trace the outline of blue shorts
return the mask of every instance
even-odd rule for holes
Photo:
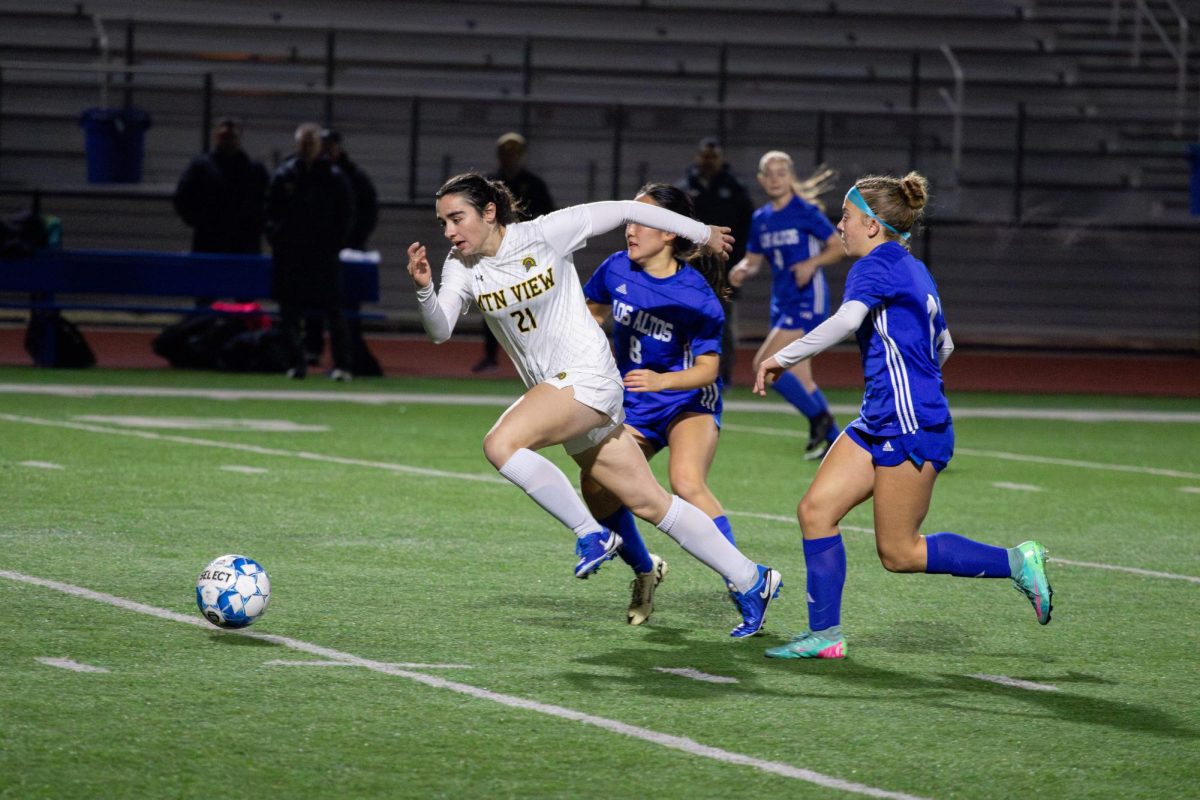
[[[948,422],[938,426],[918,429],[915,433],[890,436],[877,436],[861,431],[851,423],[845,428],[846,435],[859,446],[871,454],[873,464],[877,466],[892,467],[910,460],[919,470],[927,462],[933,465],[937,472],[943,471],[953,457],[954,443],[953,424]]]
[[[654,453],[668,446],[668,433],[673,422],[681,415],[687,413],[705,414],[711,416],[719,431],[721,424],[722,410],[719,403],[716,411],[702,404],[698,397],[691,401],[664,409],[654,416],[642,416],[637,414],[636,409],[626,408],[625,424],[635,429],[653,447]]]
[[[772,301],[770,311],[770,324],[772,329],[797,330],[810,331],[827,319],[829,313],[815,311],[811,296],[800,302],[789,306],[783,307]]]

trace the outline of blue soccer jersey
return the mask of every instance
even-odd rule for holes
[[[702,274],[687,265],[665,278],[654,278],[630,260],[625,250],[612,255],[601,264],[584,287],[584,294],[590,302],[612,305],[613,341],[618,369],[623,376],[633,369],[646,369],[660,373],[686,370],[693,366],[697,356],[720,352],[724,315],[720,302]],[[713,384],[696,389],[655,392],[626,392],[624,400],[627,418],[635,427],[638,420],[650,422],[668,420],[687,406],[696,404],[715,414],[721,411],[720,379]]]
[[[834,234],[835,228],[818,208],[795,195],[781,210],[768,203],[754,212],[747,242],[747,252],[762,255],[770,263],[772,274],[772,326],[811,330],[828,315],[828,289],[822,268],[817,268],[806,286],[797,287],[791,266],[819,254],[829,237]]]
[[[898,243],[889,242],[876,248],[853,265],[846,279],[844,301],[858,300],[871,310],[856,334],[863,362],[865,387],[860,416],[852,425],[872,435],[885,436],[914,433],[918,428],[931,428],[951,421],[937,351],[947,328],[935,282],[925,266]]]

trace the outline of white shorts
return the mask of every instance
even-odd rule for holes
[[[614,430],[624,424],[624,389],[621,381],[608,374],[582,371],[577,369],[569,369],[543,381],[558,388],[573,387],[575,400],[608,416],[609,420],[579,436],[563,442],[563,446],[568,454],[575,455],[598,445]]]

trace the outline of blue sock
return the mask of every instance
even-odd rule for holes
[[[732,545],[736,546],[735,540],[731,525],[728,520],[727,516],[723,515],[713,518],[713,521],[722,534]]]
[[[1005,548],[984,544],[953,533],[943,532],[925,536],[927,551],[927,566],[925,572],[929,574],[949,574],[960,577],[1008,578],[1012,575],[1009,560],[1009,551]]]
[[[805,389],[803,385],[795,375],[788,371],[784,371],[772,384],[772,388],[780,394],[806,417],[812,419],[820,415],[823,409]]]
[[[828,402],[819,388],[817,388],[809,395],[820,409],[819,414],[830,413]],[[827,441],[833,442],[840,433],[840,429],[835,422],[830,429],[826,436]]]
[[[636,572],[646,573],[653,570],[653,563],[645,544],[637,528],[635,517],[627,508],[621,507],[618,511],[609,516],[599,520],[602,525],[616,532],[621,536],[623,541],[617,552],[621,559]]]
[[[840,608],[846,572],[846,556],[842,536],[838,535],[817,539],[803,539],[803,545],[807,574],[809,630],[814,631],[825,631],[840,625]]]

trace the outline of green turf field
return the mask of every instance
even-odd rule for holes
[[[800,458],[806,426],[776,403],[735,390],[711,481],[748,556],[780,568],[786,584],[761,637],[735,642],[727,633],[739,620],[717,577],[649,526],[646,541],[672,565],[648,625],[624,625],[630,573],[617,561],[586,582],[572,578],[572,536],[489,468],[480,440],[518,386],[507,382],[407,380],[288,383],[276,377],[140,371],[67,372],[5,368],[0,380],[0,798],[226,797],[650,797],[654,798],[835,797],[1009,798],[1196,797],[1200,749],[1200,401],[1074,397],[954,395],[958,453],[936,489],[926,530],[948,530],[1006,546],[1036,536],[1049,547],[1055,618],[1045,629],[1009,582],[888,574],[874,555],[869,504],[845,520],[849,567],[843,615],[850,657],[844,662],[777,662],[761,653],[805,625],[804,571],[794,506],[816,468]],[[272,575],[271,608],[245,635],[217,631],[194,608],[194,581],[207,561],[228,551],[251,555]],[[839,407],[858,402],[851,392],[828,392]],[[558,448],[546,453],[565,468],[570,462]]]

